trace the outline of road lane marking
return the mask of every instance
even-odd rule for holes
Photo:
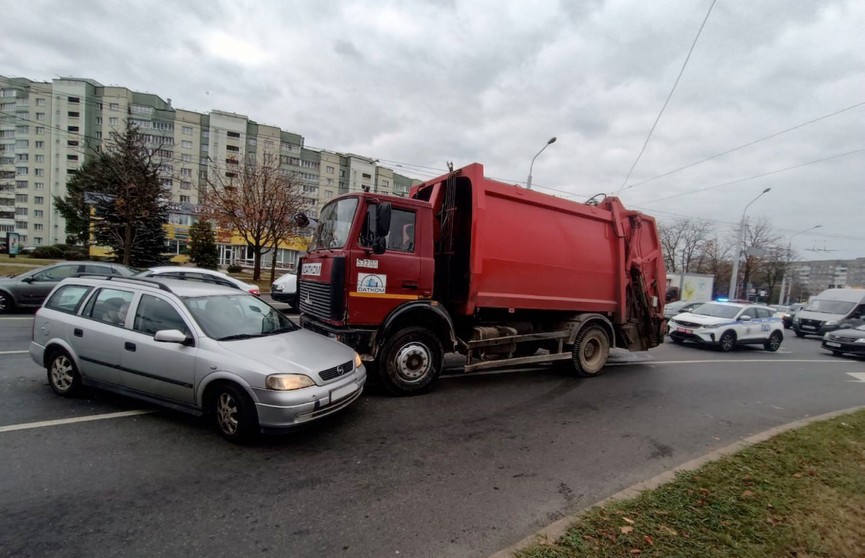
[[[34,319],[34,316],[31,316],[27,317],[4,317],[0,318],[0,321],[9,320],[30,320]]]
[[[69,424],[134,416],[148,414],[156,412],[155,410],[135,410],[131,411],[127,411],[62,419],[19,424],[15,425],[0,426],[0,433],[14,431],[47,427]]]
[[[723,359],[721,360],[693,360],[671,361],[638,360],[615,362],[608,362],[605,367],[612,367],[638,365],[664,365],[687,364],[714,364],[737,363],[757,363],[774,364],[797,363],[838,364],[850,364],[849,361],[810,359],[785,359],[781,360],[769,359]],[[509,374],[514,373],[536,372],[540,369],[548,369],[550,368],[538,367],[525,367],[465,373],[461,367],[449,367],[444,370],[441,379],[467,378],[480,376]]]
[[[857,372],[848,372],[847,374],[855,378],[855,380],[848,380],[852,382],[865,383],[865,373]]]
[[[9,354],[24,354],[30,352],[26,350],[17,350],[15,351],[0,351],[0,355]]]

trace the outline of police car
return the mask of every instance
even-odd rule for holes
[[[762,344],[764,349],[772,352],[777,351],[783,340],[783,324],[781,318],[776,316],[773,309],[762,305],[727,302],[710,302],[702,305],[690,312],[677,315],[669,321],[669,334],[674,343],[680,344],[686,341],[717,347],[724,352],[732,351],[737,345],[754,344]]]

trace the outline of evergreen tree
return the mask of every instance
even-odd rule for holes
[[[190,227],[189,232],[189,252],[190,260],[199,267],[210,269],[216,269],[218,265],[218,252],[213,229],[210,222],[205,220],[199,220]]]
[[[145,268],[162,262],[165,245],[164,225],[168,219],[168,211],[162,196],[159,173],[161,161],[157,155],[162,146],[148,147],[146,139],[134,125],[128,124],[124,132],[112,132],[105,149],[93,155],[67,183],[67,196],[62,199],[55,198],[58,210],[67,220],[67,236],[77,242],[87,244],[91,224],[95,243],[111,247],[117,260],[126,265]]]

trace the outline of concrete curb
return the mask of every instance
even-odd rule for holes
[[[787,431],[803,427],[809,424],[864,410],[864,405],[832,412],[788,423],[745,438],[739,441],[677,466],[665,472],[631,486],[590,506],[584,508],[555,522],[510,546],[493,554],[488,558],[513,558],[514,553],[540,540],[554,541],[564,535],[570,525],[591,509],[614,501],[632,499],[643,491],[656,488],[673,480],[678,471],[692,471],[707,463],[718,460],[750,446],[767,440]]]

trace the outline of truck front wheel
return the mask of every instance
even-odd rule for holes
[[[608,359],[610,348],[610,341],[604,329],[597,325],[591,325],[584,328],[578,335],[572,350],[572,361],[577,376],[588,377],[599,375],[603,369]]]
[[[386,341],[379,355],[377,369],[383,385],[391,394],[400,396],[420,394],[427,390],[439,375],[443,361],[443,348],[438,338],[428,330],[422,327],[409,327],[399,331]]]

